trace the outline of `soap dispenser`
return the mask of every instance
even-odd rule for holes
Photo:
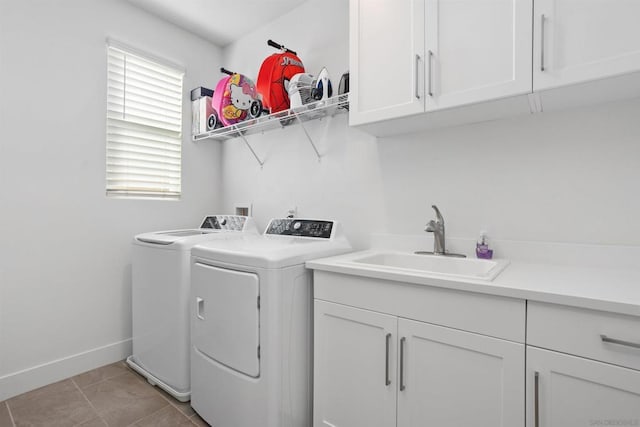
[[[492,259],[493,255],[493,250],[489,248],[488,239],[485,231],[481,231],[476,246],[476,254],[477,258],[484,259]]]

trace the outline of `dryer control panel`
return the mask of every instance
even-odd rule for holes
[[[265,235],[283,235],[304,237],[323,238],[327,239],[331,238],[334,222],[332,221],[314,220],[291,218],[287,218],[283,219],[272,219],[265,232]]]

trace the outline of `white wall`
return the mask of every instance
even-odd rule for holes
[[[39,0],[0,1],[0,234],[3,243],[0,247],[0,401],[13,394],[124,357],[130,350],[131,324],[130,281],[130,248],[132,235],[145,231],[196,225],[205,214],[219,212],[220,148],[218,143],[193,143],[189,141],[190,117],[189,89],[199,85],[213,86],[220,61],[220,49],[119,0]],[[112,199],[105,196],[106,37],[111,38],[185,66],[183,173],[183,198],[179,201],[155,201]]]
[[[310,125],[310,133],[316,140],[324,157],[318,162],[302,131],[295,126],[248,138],[266,162],[262,170],[240,140],[227,141],[223,147],[224,205],[230,209],[236,201],[252,201],[256,218],[263,226],[272,216],[282,216],[291,205],[297,205],[301,216],[335,218],[343,222],[356,247],[365,247],[372,232],[421,234],[427,220],[434,217],[430,204],[437,204],[445,215],[448,237],[475,238],[481,228],[497,239],[626,245],[640,245],[640,201],[636,196],[640,173],[640,100],[633,100],[570,111],[533,115],[377,140],[355,129],[348,129],[345,115]],[[336,82],[348,63],[348,2],[341,0],[312,0],[268,26],[256,30],[224,50],[225,65],[256,75],[261,59],[271,52],[262,44],[269,37],[297,49],[308,70],[314,73],[326,62]]]
[[[291,207],[298,207],[298,216],[334,218],[340,219],[352,238],[362,245],[366,245],[369,232],[383,226],[384,211],[380,165],[376,139],[347,126],[347,114],[339,114],[334,117],[308,123],[308,132],[315,142],[322,156],[320,162],[299,125],[247,137],[259,156],[266,160],[262,170],[245,145],[237,139],[223,143],[223,192],[225,209],[231,209],[239,202],[252,202],[253,214],[261,227],[265,226],[270,218],[284,216]],[[263,59],[277,51],[266,44],[268,39],[272,39],[298,52],[307,72],[317,75],[323,66],[328,68],[336,91],[341,75],[348,70],[348,0],[310,0],[277,20],[253,31],[223,50],[223,63],[227,68],[256,77]]]

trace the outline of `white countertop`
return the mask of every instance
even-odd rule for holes
[[[382,267],[344,262],[366,254],[381,252],[370,250],[309,261],[305,264],[310,269],[430,286],[544,302],[612,312],[629,315],[640,316],[640,270],[615,267],[594,267],[570,265],[558,265],[513,261],[492,281],[473,279],[467,279],[425,274],[418,271],[396,271]]]

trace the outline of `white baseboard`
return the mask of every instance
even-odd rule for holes
[[[12,397],[35,389],[73,376],[99,367],[125,359],[132,353],[132,340],[129,339],[114,343],[29,368],[0,377],[0,402]]]

